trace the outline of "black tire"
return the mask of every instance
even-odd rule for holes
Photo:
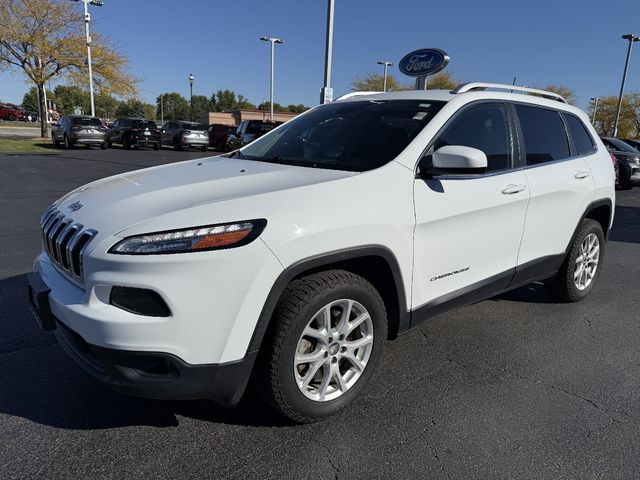
[[[52,145],[53,143],[54,147],[59,148],[60,144],[60,142],[56,139],[54,134],[52,134]]]
[[[109,141],[107,143],[107,148],[112,148],[112,143],[113,142]]]
[[[387,318],[384,303],[378,291],[364,278],[345,270],[332,270],[309,275],[292,281],[284,291],[275,309],[271,324],[264,341],[257,367],[258,388],[260,395],[282,415],[296,423],[309,423],[328,417],[345,407],[357,398],[364,388],[373,374],[384,349],[387,335]],[[366,308],[371,317],[374,335],[372,348],[368,362],[361,375],[348,390],[335,399],[323,402],[313,400],[305,396],[296,383],[293,366],[296,350],[303,331],[307,324],[320,309],[329,303],[341,299],[353,299]]]
[[[182,144],[181,146],[180,142],[175,139],[174,138],[173,144],[174,150],[178,150],[179,151],[183,149]]]
[[[153,150],[157,151],[160,150],[160,144],[158,143],[154,143],[153,146]]]
[[[106,150],[108,147],[108,146],[107,142],[102,142],[100,146],[102,150]]]
[[[64,148],[68,150],[72,148],[73,146],[73,144],[66,134],[64,136]]]
[[[631,175],[631,167],[621,167],[619,173],[619,180],[618,185],[620,190],[628,190],[632,188]]]
[[[556,276],[545,282],[545,284],[555,300],[568,303],[580,301],[587,297],[593,288],[600,274],[605,251],[604,234],[601,225],[596,221],[589,219],[584,219],[574,237],[565,260]],[[593,278],[590,283],[585,289],[581,290],[577,287],[574,279],[574,275],[576,271],[576,260],[579,256],[581,252],[581,245],[585,238],[592,233],[597,236],[599,243],[599,257],[597,267]]]
[[[8,121],[16,121],[17,119],[16,115],[14,114],[9,114],[8,117]]]
[[[122,139],[122,143],[123,149],[128,150],[131,148],[131,144],[130,139],[126,136],[125,135]]]
[[[199,149],[201,149],[201,151],[206,152],[208,150],[208,146],[203,146]]]

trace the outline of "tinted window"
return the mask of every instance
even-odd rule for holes
[[[335,102],[318,107],[303,115],[295,118],[260,138],[241,150],[242,156],[250,159],[294,165],[352,171],[366,171],[385,165],[400,154],[443,106],[444,102],[421,100],[360,100],[356,101]]]
[[[72,120],[72,124],[76,125],[95,126],[102,126],[102,125],[101,121],[97,118],[93,117],[73,117]]]
[[[196,123],[192,123],[184,122],[180,124],[180,128],[196,131],[205,131],[206,127],[202,125]]]
[[[503,104],[481,104],[467,109],[454,118],[451,124],[446,127],[443,133],[439,135],[434,144],[434,150],[449,145],[465,146],[479,149],[486,154],[488,163],[486,171],[495,171],[510,168],[512,156],[512,147],[510,139],[506,109]]]
[[[155,123],[156,122],[145,120],[132,120],[131,123],[131,127],[134,128],[143,128],[156,129],[157,127]]]
[[[570,157],[569,145],[564,125],[558,112],[553,110],[521,105],[515,105],[524,138],[526,158],[527,165],[533,165],[563,159]]]
[[[611,149],[618,151],[636,154],[638,154],[637,150],[628,144],[616,138],[603,138],[603,143]]]
[[[591,137],[583,124],[575,115],[565,114],[565,118],[575,146],[577,155],[587,155],[593,153],[594,149],[594,145]]]

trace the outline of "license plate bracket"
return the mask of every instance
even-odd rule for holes
[[[50,290],[44,282],[38,273],[29,273],[27,276],[27,285],[29,304],[36,320],[42,329],[46,331],[54,330],[56,328],[55,319],[50,309],[49,296]]]

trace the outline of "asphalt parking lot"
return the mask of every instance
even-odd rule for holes
[[[42,211],[65,192],[97,178],[137,168],[203,156],[201,152],[97,150],[80,149],[40,155],[0,155],[0,479],[49,478],[186,478],[361,479],[365,478],[494,479],[528,478],[629,479],[640,476],[640,188],[618,194],[615,225],[606,252],[604,270],[590,298],[576,305],[553,304],[542,286],[536,284],[439,317],[388,345],[380,370],[361,401],[326,422],[304,426],[287,425],[251,395],[237,409],[227,410],[206,402],[164,402],[129,398],[104,388],[68,359],[52,336],[39,330],[26,304],[25,277],[40,246],[37,222]]]

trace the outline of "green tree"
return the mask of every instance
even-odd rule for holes
[[[617,137],[622,138],[638,138],[640,135],[640,93],[636,92],[631,92],[624,95],[618,125],[618,130]],[[617,106],[618,98],[617,94],[599,98],[595,119],[593,123],[595,128],[599,135],[604,136],[612,136],[613,127]],[[592,99],[588,106],[587,111],[593,122],[593,114],[594,102]]]
[[[57,106],[57,110],[61,115],[74,114],[76,107],[80,107],[85,113],[90,113],[90,104],[89,93],[80,87],[72,85],[57,85],[54,90],[54,94]]]
[[[293,104],[288,106],[286,110],[289,112],[294,113],[302,113],[309,109],[309,108],[303,105],[304,104],[293,105]]]
[[[552,84],[545,87],[540,88],[543,90],[549,91],[561,95],[570,105],[576,105],[576,101],[575,92],[571,88],[561,85]]]
[[[217,111],[222,112],[232,110],[237,108],[238,101],[235,92],[227,89],[228,90],[218,90],[215,95],[215,107]]]
[[[184,120],[190,118],[190,109],[188,101],[181,94],[174,92],[163,94],[164,120]],[[158,97],[156,101],[156,107],[157,118],[160,118],[160,97]]]
[[[23,95],[22,106],[23,108],[29,111],[39,112],[38,92],[37,87],[33,86]],[[47,89],[47,99],[55,102],[55,98],[53,92]]]
[[[94,99],[95,105],[96,115],[104,119],[113,119],[116,115],[116,110],[119,105],[119,101],[111,95],[105,94],[97,94]]]
[[[79,25],[77,4],[68,1],[56,0],[1,0],[0,5],[0,68],[6,68],[23,73],[40,91],[40,111],[45,111],[44,98],[44,84],[56,78],[66,77],[76,84],[86,84],[87,73],[86,58],[86,38]],[[92,32],[93,77],[98,91],[109,92],[125,95],[135,92],[135,80],[126,73],[127,61],[109,42],[97,32]],[[41,115],[41,136],[49,135],[45,116]]]
[[[384,75],[377,73],[371,73],[363,77],[358,77],[354,78],[351,84],[352,91],[373,91],[382,92],[384,85]],[[401,85],[392,74],[387,75],[387,91],[394,91],[405,90],[408,88]]]
[[[193,115],[196,120],[200,119],[203,117],[207,116],[210,111],[213,111],[213,107],[210,101],[206,96],[202,95],[193,95]]]
[[[427,89],[432,90],[450,90],[454,88],[461,83],[461,82],[454,78],[449,72],[442,71],[432,76],[428,77],[427,85]]]

